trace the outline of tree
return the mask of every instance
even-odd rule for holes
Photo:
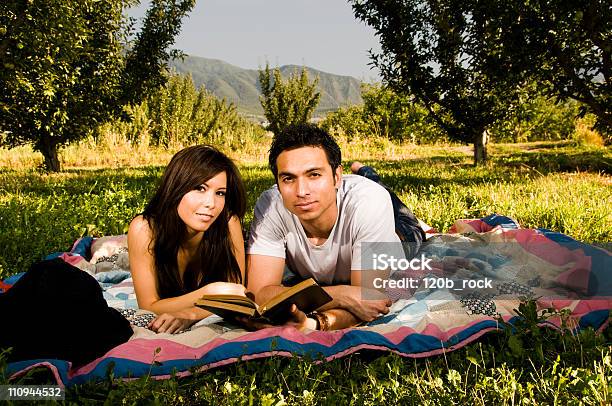
[[[59,171],[58,147],[81,138],[120,111],[122,102],[138,100],[141,96],[130,83],[135,83],[139,77],[144,84],[160,76],[159,68],[163,62],[145,64],[143,69],[135,70],[132,60],[143,55],[142,48],[149,48],[150,58],[158,61],[166,55],[164,51],[180,26],[180,18],[193,6],[194,0],[173,1],[167,0],[153,0],[142,31],[131,50],[125,50],[123,44],[129,24],[122,12],[133,0],[6,0],[0,6],[0,144],[10,147],[32,143],[34,148],[43,154],[45,167],[52,171]],[[152,30],[149,20],[173,27],[157,34],[162,37],[156,42],[147,42],[142,38],[149,38]]]
[[[366,0],[351,0],[355,16],[375,29],[381,43],[382,54],[371,54],[373,65],[379,68],[382,78],[392,89],[401,94],[414,96],[427,110],[430,115],[451,139],[474,144],[474,164],[486,162],[486,131],[490,125],[507,114],[512,101],[516,96],[516,88],[521,79],[505,66],[497,49],[501,33],[489,29],[487,10],[476,0],[390,0],[386,1]]]
[[[374,131],[372,132],[389,139],[400,141],[423,142],[444,136],[438,128],[428,120],[427,113],[425,109],[411,97],[399,94],[388,88],[379,84],[362,84],[362,91],[364,120]]]
[[[0,24],[0,54],[3,60],[0,69],[0,130],[5,132],[3,143],[10,147],[32,142],[35,149],[43,153],[46,168],[55,171],[59,170],[57,147],[87,130],[108,116],[111,103],[119,93],[118,79],[121,71],[121,49],[116,34],[121,28],[121,3],[113,0],[92,1],[88,0],[76,2],[62,0],[29,2],[18,0],[11,0],[1,5]]]
[[[122,85],[124,92],[122,99],[122,104],[132,104],[141,102],[144,98],[164,85],[167,80],[167,62],[172,59],[183,58],[183,52],[176,50],[169,50],[180,30],[182,20],[191,10],[195,4],[195,0],[153,0],[147,11],[142,30],[137,35],[134,46],[129,51],[126,58],[126,68],[122,80]]]
[[[491,29],[498,30],[502,35],[500,51],[504,59],[513,62],[513,70],[522,72],[537,81],[547,94],[555,96],[561,100],[573,99],[582,103],[581,115],[590,112],[597,116],[596,128],[611,137],[612,131],[612,8],[607,0],[524,0],[523,1],[490,3]]]
[[[318,78],[310,84],[308,78],[307,70],[303,67],[298,77],[297,71],[290,75],[286,81],[283,81],[279,68],[276,68],[271,71],[268,64],[263,70],[259,70],[259,78],[262,94],[260,97],[260,101],[269,124],[269,130],[276,134],[284,129],[288,125],[305,123],[309,120],[320,99],[320,93],[316,91],[318,82]]]

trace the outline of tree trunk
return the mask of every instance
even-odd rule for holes
[[[61,168],[58,153],[58,145],[50,140],[48,137],[44,137],[38,144],[35,149],[38,149],[42,154],[44,158],[44,167],[46,171],[53,172],[59,172]]]
[[[474,137],[474,166],[478,166],[487,162],[487,147],[489,136],[488,130],[484,130],[479,134]]]

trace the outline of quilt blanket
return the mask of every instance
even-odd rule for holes
[[[384,288],[395,301],[389,314],[363,326],[331,332],[312,331],[300,332],[293,328],[279,327],[250,332],[212,316],[198,323],[188,331],[177,335],[157,334],[135,325],[133,338],[81,368],[72,368],[69,362],[49,359],[10,363],[7,372],[16,377],[37,366],[49,367],[60,385],[73,385],[96,379],[104,379],[110,366],[115,377],[128,379],[148,375],[154,378],[181,376],[243,360],[275,356],[305,356],[322,361],[331,360],[365,349],[393,352],[406,357],[428,357],[457,349],[500,327],[500,319],[511,324],[517,319],[516,310],[525,297],[535,300],[539,309],[569,310],[569,320],[551,316],[544,324],[558,329],[563,321],[575,330],[590,328],[601,330],[607,326],[612,308],[612,254],[605,249],[578,242],[564,235],[546,230],[523,229],[512,219],[497,214],[478,220],[458,220],[448,234],[431,234],[419,254],[429,259],[431,266],[420,272],[398,270]],[[70,252],[53,254],[93,275],[100,282],[109,305],[122,309],[137,308],[127,263],[125,236],[97,238],[84,238],[77,241]],[[20,275],[15,275],[0,284],[0,289],[7,289]]]

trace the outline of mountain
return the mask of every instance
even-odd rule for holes
[[[243,69],[220,60],[191,56],[186,56],[183,61],[177,60],[170,62],[170,67],[182,74],[191,74],[196,86],[204,85],[206,89],[218,97],[234,103],[242,113],[263,116],[263,111],[259,101],[259,97],[261,93],[258,81],[258,71],[253,69]],[[311,80],[318,76],[321,98],[315,114],[320,116],[326,112],[338,109],[338,107],[362,103],[360,81],[353,77],[332,74],[306,67]],[[296,70],[300,72],[301,66],[291,65],[280,66],[281,74],[285,78]]]

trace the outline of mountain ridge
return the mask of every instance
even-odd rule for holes
[[[197,88],[202,85],[209,91],[218,97],[235,104],[240,112],[248,115],[263,116],[263,110],[260,104],[259,98],[261,91],[258,80],[258,70],[242,68],[218,59],[188,55],[182,60],[176,60],[169,63],[170,68],[181,74],[190,74]],[[318,90],[321,94],[321,99],[315,111],[315,116],[320,116],[344,106],[362,103],[360,81],[354,77],[334,74],[306,66],[310,81],[319,76]],[[302,66],[290,64],[279,67],[282,77],[286,78],[295,71],[300,71]]]

